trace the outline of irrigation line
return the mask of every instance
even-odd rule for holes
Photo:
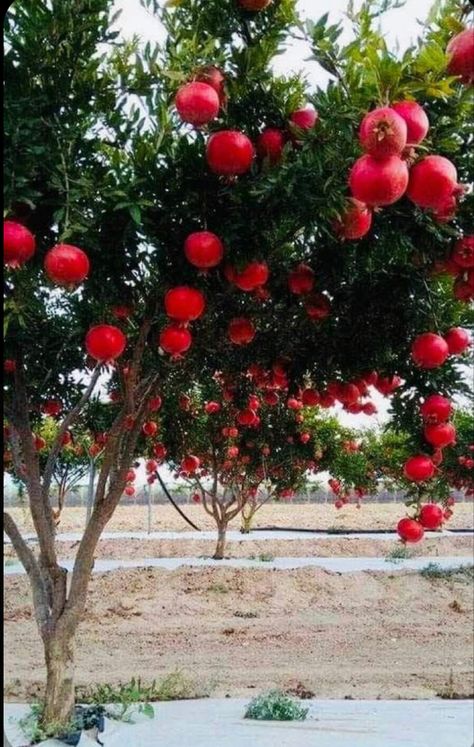
[[[349,530],[343,529],[331,530],[304,528],[287,527],[265,526],[259,526],[250,529],[250,533],[258,531],[279,532],[295,532],[316,534],[347,535],[356,535],[389,534],[396,534],[395,530],[391,529],[371,529]],[[467,528],[465,529],[454,528],[447,530],[450,534],[461,533],[470,533],[474,534],[474,529]]]
[[[176,510],[189,525],[197,531],[201,531],[201,529],[192,522],[180,508],[176,503],[169,492],[158,471],[157,470],[157,475],[159,483],[165,494],[168,499]]]

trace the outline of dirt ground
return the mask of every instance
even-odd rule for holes
[[[255,518],[255,527],[272,526],[303,528],[340,530],[345,529],[394,529],[399,519],[404,516],[406,510],[403,504],[385,504],[367,503],[359,510],[353,505],[349,505],[338,511],[332,504],[309,504],[276,503],[263,506]],[[107,531],[142,531],[147,529],[147,507],[130,505],[126,506],[120,505],[106,528]],[[152,510],[152,530],[186,531],[191,529],[179,515],[171,505],[153,505]],[[467,501],[456,504],[452,518],[446,524],[446,528],[474,528],[474,501]],[[82,531],[85,523],[85,509],[78,507],[66,507],[61,518],[59,531]],[[181,506],[189,518],[201,529],[215,529],[214,522],[199,505]],[[33,529],[28,511],[20,508],[8,509],[23,530],[31,532]],[[240,521],[238,517],[229,525],[235,529],[240,529]]]
[[[86,614],[79,630],[77,653],[77,685],[126,682],[135,675],[148,682],[178,669],[196,681],[196,694],[244,696],[273,687],[302,686],[317,697],[388,698],[422,698],[453,694],[472,697],[473,598],[470,583],[463,574],[451,579],[428,579],[415,572],[382,573],[368,572],[342,575],[311,568],[292,571],[280,571],[219,568],[181,569],[172,572],[155,569],[136,569],[93,575]],[[39,695],[44,681],[41,646],[32,615],[27,579],[18,576],[5,578],[5,695],[12,700]]]

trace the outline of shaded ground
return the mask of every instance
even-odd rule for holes
[[[317,697],[390,698],[425,698],[440,694],[472,694],[473,602],[471,585],[464,574],[447,579],[426,579],[418,573],[381,573],[367,572],[341,575],[310,568],[292,571],[185,568],[171,572],[154,569],[127,570],[93,576],[86,615],[79,631],[77,658],[77,684],[127,681],[134,675],[149,681],[179,668],[196,680],[199,692],[242,697],[273,686],[303,686]],[[20,577],[5,578],[5,692],[11,699],[38,695],[44,676],[41,647],[32,614],[27,579]]]
[[[403,504],[385,504],[367,503],[359,510],[353,505],[349,505],[341,510],[336,510],[332,503],[324,504],[311,504],[275,503],[263,506],[255,518],[255,526],[274,526],[321,529],[389,529],[394,530],[399,519],[404,515],[406,510]],[[147,530],[147,507],[130,505],[118,507],[107,527],[107,531],[122,530]],[[155,505],[152,509],[152,530],[186,531],[190,528],[171,505]],[[471,500],[455,505],[453,517],[446,524],[446,528],[474,528],[474,504]],[[66,507],[62,515],[59,531],[80,531],[84,528],[85,518],[85,508]],[[182,507],[191,520],[202,529],[215,529],[213,519],[207,515],[201,506],[187,505]],[[22,529],[31,532],[33,529],[28,511],[20,508],[8,509]],[[230,524],[232,528],[239,529],[240,521],[238,517]]]

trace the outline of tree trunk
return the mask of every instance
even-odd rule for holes
[[[213,559],[220,560],[224,558],[224,553],[226,545],[226,538],[227,524],[223,524],[218,527],[218,538],[215,553]]]
[[[65,727],[70,721],[72,716],[75,702],[74,681],[74,635],[68,636],[62,632],[60,634],[54,633],[44,643],[45,658],[47,673],[47,679],[45,697],[45,707],[42,719],[44,726]]]
[[[240,531],[244,534],[249,534],[250,532],[251,527],[253,519],[253,512],[246,516],[242,513],[242,522]]]
[[[94,483],[96,470],[96,466],[95,462],[92,458],[90,461],[89,474],[89,479],[87,495],[86,522],[86,527],[89,522],[94,502]]]

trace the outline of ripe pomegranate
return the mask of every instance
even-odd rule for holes
[[[420,407],[420,412],[424,421],[428,423],[437,424],[446,420],[450,417],[452,410],[451,402],[446,398],[438,394],[433,394],[426,398],[425,402]]]
[[[166,312],[169,317],[177,321],[183,322],[187,322],[195,320],[201,316],[205,307],[205,300],[203,295],[200,291],[188,286],[179,286],[169,290],[165,295],[164,302]]]
[[[404,469],[404,474],[407,479],[416,482],[422,482],[431,479],[433,476],[435,471],[435,467],[431,459],[424,455],[418,455],[410,458],[405,462]]]
[[[250,12],[257,12],[267,8],[272,2],[272,0],[237,0],[240,7]]]
[[[34,435],[34,443],[36,451],[40,451],[47,447],[46,446],[46,441],[43,437]]]
[[[109,362],[114,360],[122,354],[127,344],[127,338],[119,328],[111,325],[102,324],[91,327],[88,332],[85,339],[85,344],[88,355],[100,362]]]
[[[423,539],[424,533],[423,526],[416,520],[405,517],[400,520],[397,526],[397,531],[402,541],[408,543],[416,543]]]
[[[58,244],[48,251],[44,260],[44,270],[49,279],[58,285],[63,286],[74,286],[79,284],[87,277],[90,267],[89,259],[86,253],[78,247],[67,244]]]
[[[18,268],[27,261],[35,254],[36,244],[35,238],[31,232],[23,225],[14,221],[6,220],[3,227],[4,259],[4,264],[9,267],[14,268]]]
[[[245,426],[250,426],[254,425],[258,417],[254,411],[249,408],[245,408],[247,409],[242,410],[237,413],[236,419],[239,424]]]
[[[293,397],[290,397],[287,402],[287,405],[288,409],[298,410],[302,408],[302,403],[297,399]]]
[[[304,444],[308,443],[311,439],[311,434],[307,432],[302,432],[304,433],[301,433],[299,438],[301,443]]]
[[[334,222],[333,227],[338,237],[342,239],[354,240],[362,238],[370,230],[372,222],[372,212],[366,205],[353,198],[351,198],[347,207],[339,220]]]
[[[292,113],[289,118],[291,124],[302,130],[309,130],[315,127],[319,118],[317,111],[309,106],[297,110]]]
[[[393,109],[389,107],[380,107],[367,114],[362,121],[359,131],[359,141],[365,152],[378,159],[384,159],[391,156],[400,155],[404,149],[407,143],[407,126],[405,120]]]
[[[103,447],[100,444],[94,443],[89,447],[88,452],[91,458],[96,458],[100,452],[101,452]]]
[[[454,246],[451,256],[451,259],[460,267],[466,269],[474,267],[474,236],[465,236],[457,241]]]
[[[474,82],[474,28],[467,28],[451,39],[447,47],[446,52],[449,58],[447,69],[450,75],[460,76],[462,82],[468,84]]]
[[[52,417],[56,417],[61,413],[62,409],[62,405],[60,401],[56,400],[50,400],[46,402],[41,406],[42,412],[46,415]]]
[[[184,245],[185,256],[192,265],[201,269],[208,269],[217,266],[222,260],[224,253],[224,247],[218,236],[211,232],[207,231],[201,231],[190,234],[187,238]]]
[[[129,469],[126,474],[126,482],[133,482],[136,478],[136,474],[134,469]]]
[[[325,409],[326,409],[330,408],[334,406],[336,401],[334,396],[327,391],[323,391],[322,393],[321,391],[320,402],[320,406]]]
[[[442,463],[443,459],[443,453],[442,449],[435,449],[431,457],[433,464],[437,467]]]
[[[142,429],[143,434],[148,437],[152,437],[157,433],[158,429],[158,424],[154,421],[148,421],[143,424]]]
[[[218,95],[221,107],[226,103],[225,82],[225,77],[219,68],[212,65],[208,65],[197,71],[195,78],[197,81],[205,83],[212,87]]]
[[[402,381],[400,377],[396,375],[391,376],[387,377],[378,376],[377,381],[375,387],[382,395],[387,396],[400,387]]]
[[[188,455],[182,460],[181,465],[181,469],[184,473],[188,474],[192,474],[196,472],[200,465],[200,461],[199,458],[193,455]]]
[[[462,277],[456,278],[453,288],[453,294],[456,299],[462,302],[467,303],[474,299],[474,282],[470,281],[465,281]]]
[[[159,410],[161,408],[162,404],[162,398],[158,395],[152,398],[151,398],[149,403],[148,408],[150,412],[155,412]]]
[[[112,307],[111,311],[114,317],[119,320],[125,320],[131,317],[134,311],[132,306],[124,305],[119,305]]]
[[[279,401],[279,397],[277,393],[272,391],[267,391],[269,392],[265,392],[264,397],[263,397],[266,404],[270,406],[275,406],[277,405]]]
[[[153,445],[153,453],[156,458],[161,461],[165,458],[167,454],[167,450],[165,446],[161,443],[157,443]]]
[[[243,174],[250,170],[254,157],[254,148],[249,138],[241,132],[233,130],[224,130],[215,133],[210,137],[207,145],[206,154],[207,162],[211,171],[216,174],[229,177]]]
[[[432,530],[438,529],[443,521],[443,511],[437,504],[429,503],[422,506],[420,513],[419,520],[422,525],[425,529]]]
[[[129,485],[125,487],[125,493],[128,497],[132,497],[135,493],[135,487]]]
[[[61,446],[65,447],[72,443],[73,440],[72,435],[70,431],[66,431],[63,435],[61,439]]]
[[[192,496],[192,501],[195,503],[200,503],[201,499],[200,495],[198,493],[194,493]]]
[[[456,428],[450,423],[440,423],[438,424],[427,424],[424,429],[424,436],[427,442],[437,449],[441,449],[454,444],[456,441]]]
[[[232,446],[227,448],[227,457],[232,459],[237,457],[239,454],[239,448],[236,446]]]
[[[192,343],[192,336],[188,329],[172,324],[170,324],[163,328],[160,334],[159,341],[159,346],[173,357],[178,357],[188,350]]]
[[[424,110],[417,102],[406,100],[392,104],[392,109],[396,111],[398,115],[405,120],[407,127],[407,145],[417,145],[424,140],[429,130],[429,120]]]
[[[308,294],[313,290],[314,284],[314,271],[308,265],[301,263],[288,275],[288,283],[290,291],[295,294],[302,295]]]
[[[471,339],[469,333],[465,329],[457,327],[453,327],[443,336],[448,346],[450,356],[451,355],[461,355],[471,346]]]
[[[197,81],[186,84],[178,90],[175,101],[176,108],[182,120],[193,125],[198,127],[206,124],[217,117],[219,112],[220,104],[219,96],[215,89],[207,83]]]
[[[320,293],[318,293],[311,296],[308,300],[305,306],[306,313],[311,320],[316,321],[322,321],[330,315],[331,311],[331,304],[328,298]]]
[[[276,165],[281,161],[285,144],[285,135],[281,129],[268,127],[258,137],[256,146],[258,156],[262,159],[267,159],[271,165]]]
[[[433,333],[428,332],[420,335],[414,340],[411,350],[411,356],[416,365],[422,368],[429,369],[439,367],[445,362],[449,354],[449,350],[448,345],[442,337]]]
[[[234,427],[230,427],[228,430],[228,436],[231,438],[237,438],[239,434],[239,433],[238,429]]]
[[[151,459],[146,461],[145,468],[147,473],[151,473],[155,472],[158,466],[158,464],[155,460]]]
[[[237,345],[242,345],[249,344],[254,339],[256,332],[254,325],[249,319],[242,317],[235,318],[229,323],[228,330],[228,335],[231,342]]]
[[[16,370],[16,361],[12,359],[6,359],[4,362],[4,372],[10,374],[15,372]]]
[[[349,178],[349,186],[353,197],[369,206],[383,206],[393,204],[401,198],[407,189],[409,177],[407,164],[397,156],[392,156],[383,160],[378,160],[369,155],[364,155],[357,160],[351,170]]]
[[[428,208],[437,209],[444,205],[452,196],[457,187],[457,172],[453,163],[446,158],[436,155],[430,155],[418,162],[411,168],[407,194],[410,200],[421,208]]]
[[[233,277],[233,283],[240,289],[244,291],[252,291],[259,287],[264,285],[267,281],[269,276],[269,270],[266,262],[261,262],[255,261],[250,263],[240,272],[234,272]]]
[[[221,407],[220,403],[214,401],[210,401],[205,404],[204,409],[207,414],[214,414],[220,411]]]
[[[339,390],[339,398],[342,403],[349,405],[355,403],[359,399],[360,393],[358,388],[355,384],[351,383],[346,383],[341,386]]]
[[[320,401],[320,396],[316,389],[307,388],[302,393],[302,401],[304,406],[313,407],[318,405]]]

